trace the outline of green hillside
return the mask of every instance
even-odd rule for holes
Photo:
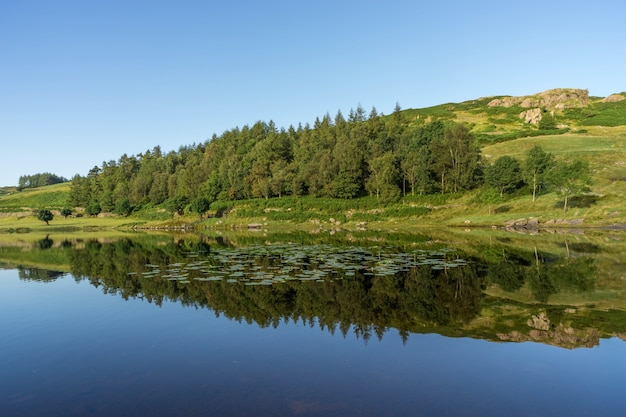
[[[291,222],[316,227],[361,227],[364,222],[392,228],[397,220],[404,225],[484,225],[501,226],[513,219],[530,218],[561,224],[609,225],[626,223],[623,200],[626,193],[626,92],[605,98],[588,96],[586,90],[556,89],[525,97],[497,96],[419,109],[396,109],[392,115],[380,115],[373,108],[368,115],[360,106],[345,117],[340,112],[332,119],[329,114],[309,125],[279,129],[271,122],[235,128],[204,143],[163,154],[158,146],[144,153],[105,163],[67,183],[18,192],[6,189],[0,196],[0,228],[11,228],[11,221],[29,216],[43,208],[55,211],[57,225],[59,209],[70,206],[76,214],[87,214],[80,222],[104,221],[101,216],[107,213],[107,224],[164,225],[199,223],[212,227],[234,224]],[[568,196],[568,211],[564,211],[564,198],[548,174],[534,202],[527,178],[501,193],[485,178],[490,167],[503,156],[511,156],[522,169],[529,151],[537,146],[552,156],[556,164],[563,164],[578,160],[587,162],[592,183],[588,192],[577,191]]]
[[[33,189],[27,189],[20,192],[14,191],[10,193],[0,196],[0,212],[11,213],[23,212],[41,208],[46,208],[54,210],[59,210],[67,205],[67,200],[70,187],[70,183],[62,183]]]

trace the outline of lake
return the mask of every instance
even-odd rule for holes
[[[0,247],[0,416],[618,416],[626,405],[623,393],[626,383],[626,235],[620,232],[521,235],[503,232],[461,231],[417,234],[363,232],[311,235],[305,233],[185,235],[130,234],[113,237],[2,235]]]

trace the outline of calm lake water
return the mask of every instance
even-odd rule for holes
[[[37,241],[16,240],[0,246],[0,416],[597,416],[622,415],[626,406],[626,312],[624,235],[512,237],[504,235],[471,238],[453,245],[429,236],[343,237],[330,238],[295,236],[216,238],[150,236],[114,239],[45,237]]]

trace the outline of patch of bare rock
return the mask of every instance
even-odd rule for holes
[[[549,231],[553,228],[555,232],[562,228],[571,228],[575,226],[580,226],[584,223],[584,219],[579,218],[573,219],[553,219],[542,222],[540,222],[538,218],[525,218],[513,219],[505,221],[503,225],[503,229],[511,231],[522,232],[536,232],[540,229],[544,231]]]
[[[513,96],[497,98],[489,102],[487,106],[494,107],[498,106],[505,107],[510,107],[517,105],[523,108],[534,108],[554,110],[560,110],[570,108],[579,108],[586,107],[589,103],[589,95],[587,90],[579,89],[571,89],[563,88],[561,89],[552,89],[534,95],[526,96]]]
[[[602,100],[603,103],[607,103],[618,102],[623,100],[626,99],[626,97],[622,94],[613,94],[607,97]]]

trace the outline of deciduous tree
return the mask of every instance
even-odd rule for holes
[[[536,195],[539,190],[544,184],[546,174],[554,165],[554,159],[552,154],[546,152],[539,146],[535,146],[526,153],[526,159],[524,162],[523,174],[526,182],[531,186],[532,189],[533,203],[536,199]]]
[[[72,210],[69,208],[63,208],[60,213],[65,218],[66,218],[72,214]]]
[[[194,199],[191,203],[190,207],[191,211],[192,211],[198,214],[201,221],[203,219],[203,215],[209,210],[211,202],[205,197],[199,197]]]
[[[586,161],[578,160],[570,162],[558,162],[555,167],[551,171],[549,176],[551,185],[553,186],[557,193],[564,197],[563,211],[566,213],[568,209],[568,201],[570,197],[589,191],[589,187],[592,183],[589,165]]]
[[[85,210],[87,214],[92,216],[96,216],[101,213],[102,209],[100,205],[97,201],[93,201],[88,204],[88,205]]]
[[[128,216],[132,211],[132,207],[128,198],[123,198],[119,200],[118,200],[115,205],[115,213],[124,216]]]
[[[53,213],[49,210],[46,209],[42,209],[38,211],[38,215],[37,216],[38,220],[45,222],[46,225],[49,225],[49,221],[50,221],[54,218]]]
[[[507,155],[506,155],[499,158],[491,165],[485,169],[485,180],[487,184],[498,189],[501,197],[507,192],[516,189],[521,185],[522,181],[521,167],[517,159]]]
[[[475,184],[476,176],[479,167],[480,157],[480,149],[475,142],[474,137],[469,128],[461,124],[457,124],[453,126],[445,129],[443,138],[439,140],[433,140],[430,147],[432,160],[431,168],[440,180],[442,194],[447,189],[453,192],[457,192],[462,189],[466,189],[470,188]]]
[[[398,199],[400,195],[400,190],[397,185],[399,177],[399,173],[397,160],[395,156],[392,152],[388,152],[369,161],[370,175],[367,181],[366,186],[367,191],[385,202],[394,201]]]

